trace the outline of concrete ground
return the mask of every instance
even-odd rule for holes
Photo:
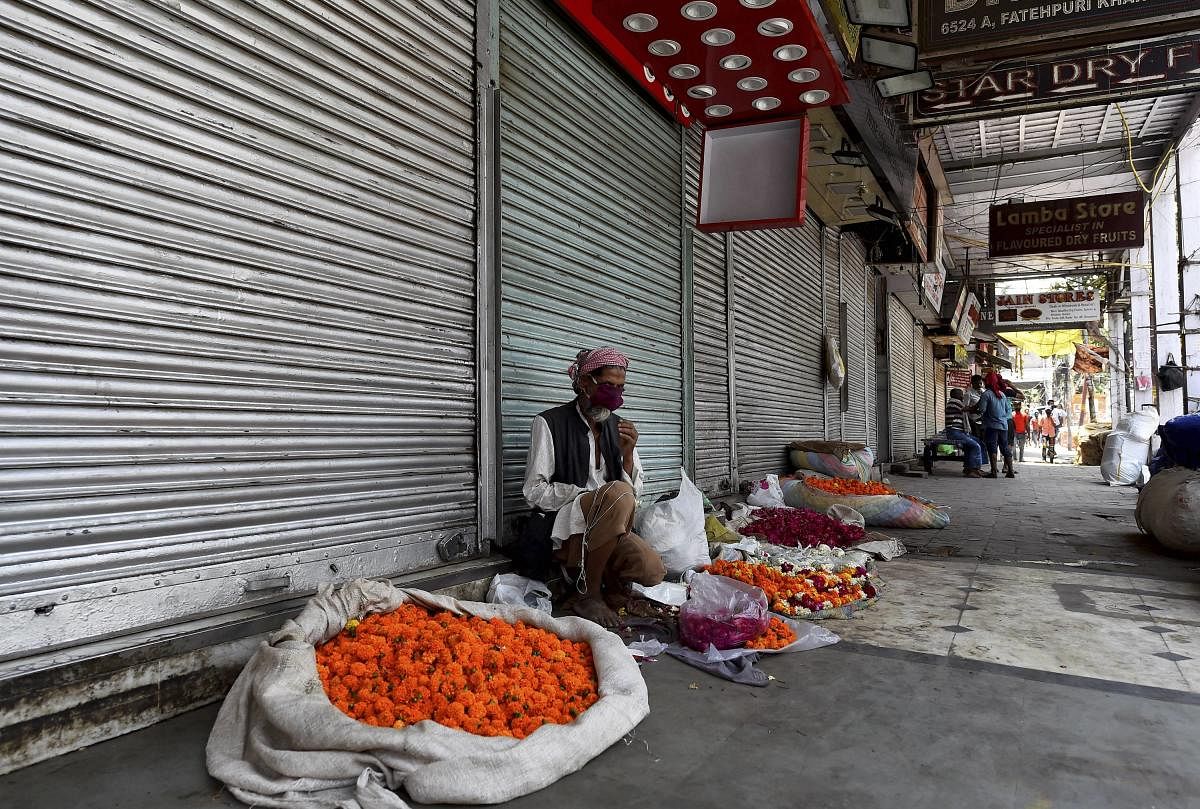
[[[1098,469],[1027,463],[1016,480],[966,480],[944,463],[930,479],[893,478],[903,490],[952,506],[952,525],[943,531],[895,531],[914,552],[880,567],[886,586],[879,604],[851,619],[827,623],[844,641],[829,648],[766,659],[762,667],[778,678],[765,690],[732,685],[667,658],[644,665],[653,712],[633,733],[572,776],[510,805],[524,809],[571,806],[727,806],[926,807],[1133,809],[1200,806],[1200,559],[1169,557],[1137,533],[1132,520],[1136,492],[1099,485]],[[203,772],[203,746],[216,706],[0,778],[3,805],[27,809],[240,806]]]

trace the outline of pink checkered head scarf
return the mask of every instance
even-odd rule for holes
[[[579,377],[605,367],[619,367],[627,370],[629,366],[629,358],[617,349],[612,347],[604,347],[591,350],[582,350],[578,352],[575,360],[567,370],[567,374],[577,386]]]

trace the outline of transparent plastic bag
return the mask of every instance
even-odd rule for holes
[[[738,647],[766,632],[769,621],[767,598],[761,589],[730,578],[703,573],[692,577],[690,584],[690,596],[680,609],[679,622],[680,639],[689,647],[698,651],[706,651],[710,644],[720,650]]]

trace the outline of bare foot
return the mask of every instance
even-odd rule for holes
[[[616,613],[604,603],[602,599],[592,596],[581,596],[572,601],[567,607],[576,615],[595,622],[606,629],[615,629],[619,624],[619,619]]]

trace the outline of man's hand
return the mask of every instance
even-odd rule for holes
[[[622,420],[618,426],[621,452],[627,466],[632,463],[633,452],[638,442],[639,434],[634,424],[630,421]]]

